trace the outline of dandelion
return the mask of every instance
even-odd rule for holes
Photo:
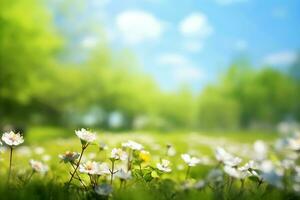
[[[2,136],[2,140],[4,143],[10,147],[10,156],[9,167],[8,178],[7,182],[9,183],[11,174],[12,163],[13,153],[13,148],[23,143],[24,141],[23,136],[20,135],[20,133],[15,133],[12,131],[8,132],[5,132]]]
[[[170,167],[170,161],[165,159],[162,159],[162,161],[156,165],[157,169],[161,170],[160,171],[168,173],[172,171]]]
[[[30,160],[30,164],[34,173],[35,172],[42,174],[43,176],[49,169],[47,165],[42,163],[43,162],[41,162],[34,160]]]
[[[66,151],[64,154],[60,154],[59,157],[61,160],[62,161],[65,163],[75,163],[75,161],[79,158],[80,154],[76,152]]]
[[[150,153],[148,151],[142,150],[139,154],[139,159],[143,162],[149,162],[150,158]]]

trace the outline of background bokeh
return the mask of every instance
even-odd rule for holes
[[[283,1],[235,0],[172,1],[144,0],[85,0],[42,0],[1,0],[0,15],[0,126],[4,130],[13,127],[24,130],[33,126],[48,126],[74,128],[87,127],[108,130],[218,130],[259,129],[274,130],[281,123],[297,123],[300,119],[300,28],[299,24],[300,14],[300,2],[295,0]]]

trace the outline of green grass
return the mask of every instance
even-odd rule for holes
[[[207,157],[212,162],[206,165],[202,165],[192,168],[190,175],[191,181],[195,181],[205,179],[209,171],[216,166],[213,154],[216,146],[233,147],[240,149],[252,147],[252,143],[257,140],[262,140],[268,143],[272,143],[277,137],[276,133],[253,132],[202,132],[198,133],[192,132],[161,133],[157,132],[133,132],[111,133],[99,131],[97,142],[103,142],[107,144],[110,149],[106,152],[100,152],[97,144],[91,145],[85,154],[87,159],[109,162],[108,158],[111,147],[120,147],[121,143],[131,139],[143,144],[146,150],[151,151],[151,160],[149,164],[153,166],[162,158],[166,158],[171,161],[173,172],[170,174],[164,174],[161,179],[147,183],[143,180],[137,181],[134,186],[133,183],[128,183],[127,190],[119,189],[119,182],[115,179],[112,199],[153,199],[157,200],[164,199],[204,199],[270,199],[274,196],[278,199],[284,199],[294,197],[289,191],[281,192],[274,188],[263,187],[251,193],[256,186],[249,182],[246,183],[247,191],[241,196],[239,194],[240,183],[235,181],[231,193],[219,193],[208,188],[200,191],[196,190],[182,190],[180,184],[184,182],[185,177],[186,167],[179,169],[179,166],[183,165],[180,154],[188,152],[200,157]],[[25,150],[23,146],[15,150],[13,167],[14,185],[8,188],[4,181],[0,182],[0,199],[5,196],[9,199],[99,199],[100,197],[92,193],[85,192],[77,188],[81,185],[75,181],[74,190],[79,190],[80,192],[65,189],[64,184],[69,178],[70,166],[59,162],[58,155],[68,150],[73,151],[80,151],[81,144],[79,140],[75,135],[73,130],[69,130],[51,127],[34,127],[29,130],[25,137],[25,146],[30,147]],[[35,174],[29,183],[24,185],[18,178],[30,173],[31,170],[28,161],[31,159],[41,160],[45,159],[45,156],[52,158],[48,161],[44,161],[51,167],[49,172],[45,177]],[[7,151],[1,154],[0,171],[0,176],[1,180],[5,180],[7,176],[9,153]],[[166,144],[171,144],[176,150],[176,156],[166,156]],[[81,175],[85,182],[90,182],[87,176]],[[246,161],[250,159],[247,155],[241,155]],[[270,190],[267,196],[263,197],[265,190]]]

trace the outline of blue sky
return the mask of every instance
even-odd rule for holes
[[[189,84],[195,91],[199,90],[208,83],[215,81],[221,72],[226,70],[232,59],[242,54],[247,55],[255,65],[270,64],[277,66],[286,66],[294,61],[300,46],[300,1],[294,0],[163,0],[87,0],[85,4],[79,4],[83,7],[81,16],[77,16],[77,23],[84,27],[97,24],[104,28],[111,45],[114,49],[130,48],[136,55],[145,72],[152,75],[164,90],[174,90],[182,84]],[[102,41],[94,28],[87,29],[79,37],[80,44],[87,49],[92,49]]]

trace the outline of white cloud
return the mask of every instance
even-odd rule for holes
[[[190,52],[194,52],[193,53],[201,51],[203,48],[203,42],[199,41],[185,41],[183,44],[184,49]]]
[[[224,5],[229,5],[237,3],[241,3],[249,1],[247,0],[215,0],[216,3],[223,6]]]
[[[237,40],[235,44],[235,46],[236,50],[241,51],[243,51],[247,49],[248,48],[248,44],[247,41],[240,39],[241,40]]]
[[[158,59],[158,63],[161,65],[171,67],[180,67],[184,66],[188,64],[188,60],[183,56],[179,54],[167,53],[169,54],[164,54],[159,57]]]
[[[203,47],[204,43],[204,40],[208,37],[213,33],[213,28],[209,22],[205,14],[198,12],[194,13],[192,13],[183,19],[179,24],[179,30],[181,34],[182,34],[184,38],[183,43],[183,48],[188,51],[192,52],[196,52],[200,51]]]
[[[274,65],[289,65],[296,61],[297,57],[297,53],[293,51],[284,51],[280,52],[276,52],[268,55],[263,59],[263,61],[265,64]]]
[[[213,30],[212,26],[209,23],[206,16],[202,13],[198,12],[197,13],[193,13],[188,16],[180,22],[179,27],[179,29],[182,35],[186,37],[199,38],[205,38],[212,34]]]
[[[136,44],[149,40],[153,40],[158,39],[161,35],[163,31],[163,24],[160,20],[155,17],[150,13],[144,11],[140,11],[136,10],[137,11],[126,11],[118,15],[116,19],[116,25],[118,30],[121,34],[122,39],[127,43],[130,44]]]
[[[190,82],[197,81],[201,80],[203,76],[203,72],[200,68],[195,66],[184,56],[180,54],[172,53],[168,53],[170,54],[165,54],[161,55],[158,59],[158,63],[161,65],[169,68],[173,77],[176,81],[183,82]]]
[[[178,69],[177,68],[174,72],[174,77],[177,81],[184,82],[198,81],[202,79],[203,75],[203,73],[199,68],[192,66],[187,67]]]

